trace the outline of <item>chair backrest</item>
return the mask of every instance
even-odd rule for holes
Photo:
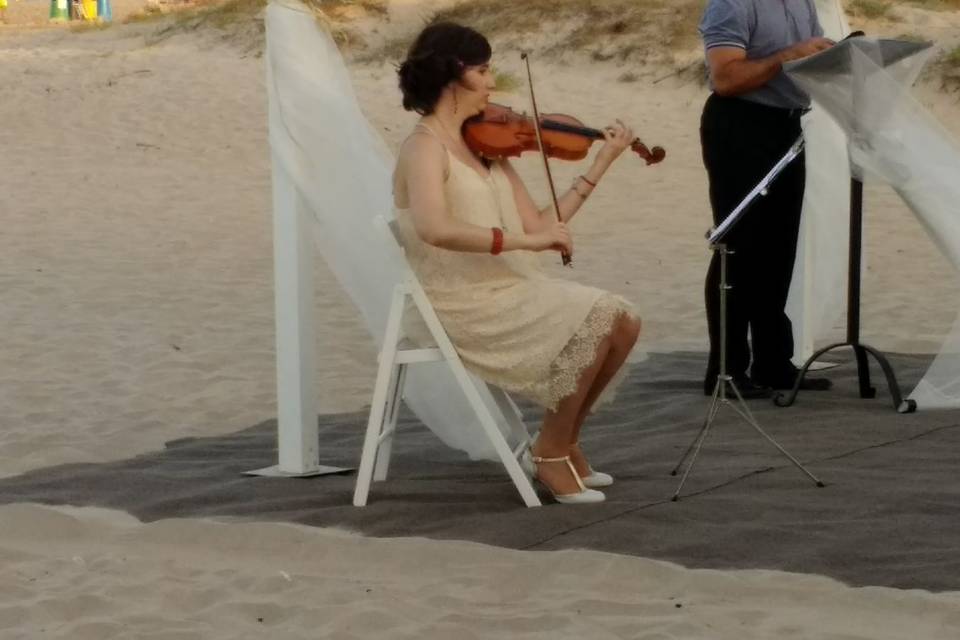
[[[398,257],[402,259],[403,266],[409,270],[409,265],[406,259],[406,252],[404,248],[402,237],[400,233],[398,221],[394,218],[388,218],[382,215],[378,215],[373,218],[373,223],[378,230],[383,234],[387,244],[394,249]]]
[[[389,220],[384,219],[389,229],[393,236],[396,243],[401,250],[403,250],[403,243],[402,238],[400,234],[399,228],[399,224],[395,217]]]

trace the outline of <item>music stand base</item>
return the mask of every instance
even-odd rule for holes
[[[799,392],[802,380],[811,366],[819,357],[828,352],[838,348],[849,347],[853,349],[857,363],[859,388],[860,397],[866,399],[876,398],[876,388],[871,385],[868,354],[874,358],[880,366],[886,379],[891,396],[893,407],[898,413],[907,414],[915,412],[917,408],[916,402],[911,399],[904,399],[892,367],[887,359],[882,353],[870,346],[857,342],[844,342],[830,345],[821,349],[810,356],[798,372],[793,388],[785,394],[780,392],[774,399],[774,405],[781,407],[789,407],[794,403]]]
[[[804,467],[799,461],[783,448],[780,444],[764,431],[752,414],[731,376],[722,373],[717,378],[712,397],[703,426],[671,473],[674,477],[689,459],[680,482],[671,500],[675,502],[679,500],[682,489],[697,458],[708,433],[721,407],[726,405],[732,409],[770,443],[795,466],[820,488],[826,486],[823,482]],[[735,397],[737,404],[733,403],[727,396],[728,387]]]

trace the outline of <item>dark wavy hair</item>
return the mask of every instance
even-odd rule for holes
[[[474,29],[451,22],[442,22],[429,25],[420,33],[411,46],[403,63],[398,67],[399,85],[402,92],[404,109],[426,115],[433,112],[444,88],[448,83],[461,77],[466,66],[485,64],[490,60],[492,52],[488,39]]]

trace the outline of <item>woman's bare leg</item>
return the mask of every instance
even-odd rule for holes
[[[571,440],[584,402],[612,347],[612,337],[607,337],[598,346],[596,360],[582,372],[576,391],[560,401],[556,411],[547,411],[537,440],[533,447],[533,455],[548,458],[569,456]],[[565,463],[542,463],[537,466],[538,478],[542,481],[556,494],[571,494],[580,492],[580,487]]]
[[[637,340],[641,329],[640,320],[632,316],[621,315],[614,327],[610,337],[611,347],[594,380],[584,399],[571,434],[570,449],[571,460],[581,477],[586,477],[590,472],[590,466],[582,452],[577,444],[583,424],[593,405],[623,365]]]

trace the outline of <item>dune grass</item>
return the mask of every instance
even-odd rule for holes
[[[123,22],[131,24],[149,22],[162,19],[166,17],[167,13],[162,10],[159,5],[146,5],[143,9],[127,16]]]
[[[847,11],[853,15],[871,19],[892,18],[891,11],[894,3],[889,0],[853,0],[847,4]]]
[[[165,11],[154,5],[149,5],[139,12],[128,17],[125,22],[136,23],[155,21],[164,23],[150,38],[151,43],[161,41],[177,34],[209,28],[220,32],[224,39],[240,45],[243,49],[260,51],[263,47],[263,13],[269,0],[194,0],[181,7]],[[364,14],[383,16],[387,11],[387,0],[303,0],[326,24],[337,43],[345,47],[356,44],[356,38],[341,25],[352,17],[358,9]]]
[[[496,87],[496,91],[504,92],[508,93],[513,92],[520,88],[522,85],[521,79],[512,73],[500,71],[494,68],[494,76]]]
[[[944,63],[948,65],[952,69],[956,70],[960,70],[960,45],[945,54],[944,59]]]
[[[517,0],[509,3],[498,0],[467,0],[433,13],[424,22],[452,21],[471,26],[490,37],[498,51],[532,48],[539,55],[557,59],[570,54],[581,54],[594,61],[630,65],[620,76],[620,82],[633,82],[652,73],[662,75],[664,68],[677,67],[674,52],[689,52],[700,47],[697,26],[706,0]],[[268,0],[194,0],[181,8],[165,11],[153,4],[127,18],[126,22],[163,21],[149,39],[154,43],[176,34],[210,28],[246,50],[263,51],[263,12]],[[400,62],[409,46],[409,34],[369,47],[350,29],[350,23],[357,15],[386,18],[388,0],[304,0],[328,26],[337,43],[358,62]],[[869,19],[896,20],[896,6],[912,6],[930,10],[960,10],[960,0],[843,0],[849,14]],[[955,84],[960,76],[960,49],[954,49],[937,58],[936,69],[946,85]],[[522,85],[521,79],[495,69],[498,91],[514,91]],[[689,65],[670,75],[701,81],[702,69],[698,67],[687,73]],[[105,25],[91,23],[74,26],[74,31],[96,31]]]
[[[696,38],[696,26],[705,0],[526,0],[522,2],[506,3],[495,0],[472,0],[438,12],[433,16],[433,21],[451,20],[472,26],[490,37],[507,34],[526,33],[550,33],[549,25],[569,21],[578,23],[572,33],[556,46],[577,48],[599,40],[647,37],[656,43],[674,47],[691,34],[691,38]]]
[[[208,28],[219,33],[224,40],[235,43],[245,50],[262,50],[264,28],[262,14],[268,0],[228,0],[224,2],[211,0],[195,3],[171,12],[142,18],[141,22],[149,20],[161,19],[165,22],[147,39],[152,43],[157,43],[178,34]]]
[[[266,6],[268,0],[228,0],[227,2],[219,3],[203,4],[192,10],[177,12],[175,20],[182,23],[195,22],[204,23],[221,29],[225,29],[238,23],[258,19],[262,11]]]
[[[960,10],[960,0],[908,0],[904,4],[909,4],[921,7],[921,8],[935,10]]]
[[[941,55],[937,59],[931,66],[939,78],[940,82],[940,88],[945,91],[956,93],[960,93],[960,46],[958,46],[946,51]]]
[[[667,59],[673,50],[696,46],[698,36],[696,28],[705,0],[527,0],[512,2],[493,0],[473,0],[454,5],[436,12],[424,22],[429,23],[452,21],[472,27],[507,49],[525,48],[541,41],[540,52],[551,56],[580,51],[598,61],[615,59],[621,61],[635,59],[654,60]],[[384,60],[396,62],[404,56],[409,45],[408,39],[394,39],[363,55],[363,61]]]

